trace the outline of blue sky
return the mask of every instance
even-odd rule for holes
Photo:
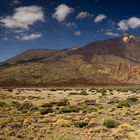
[[[140,1],[138,0],[77,0],[1,0],[0,3],[0,61],[3,61],[20,53],[26,50],[34,48],[60,49],[77,47],[93,42],[97,40],[101,40],[109,38],[116,37],[123,34],[123,33],[127,33],[135,35],[140,36],[140,7],[139,9]]]

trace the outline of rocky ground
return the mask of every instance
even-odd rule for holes
[[[22,88],[18,89],[17,88],[13,89],[0,89],[0,140],[33,140],[97,140],[140,140],[140,89],[121,88],[119,89],[98,89],[92,88],[84,89],[60,89],[32,88]]]

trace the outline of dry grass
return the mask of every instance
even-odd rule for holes
[[[25,88],[21,89],[0,89],[0,139],[3,140],[31,139],[40,140],[42,139],[47,140],[97,140],[103,139],[110,140],[139,140],[140,138],[139,120],[140,120],[140,99],[139,89],[62,89],[51,89],[39,88],[41,89],[33,88]]]

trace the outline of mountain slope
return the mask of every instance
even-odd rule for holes
[[[93,43],[71,51],[72,54],[82,54],[87,60],[91,59],[94,55],[112,55],[116,56],[133,61],[140,62],[140,54],[139,56],[140,48],[140,38],[132,36],[126,35],[128,36],[123,36],[118,38],[106,40],[105,41],[101,41]]]
[[[88,45],[79,48],[75,48],[67,49],[59,51],[55,50],[39,49],[35,49],[27,51],[21,54],[2,63],[1,62],[0,75],[0,84],[1,86],[5,85],[10,86],[8,85],[27,86],[52,86],[50,85],[57,86],[76,86],[78,85],[83,86],[90,85],[90,86],[94,85],[119,84],[125,84],[130,83],[139,84],[140,82],[140,38],[138,37],[127,35],[125,35],[120,37],[92,43]]]

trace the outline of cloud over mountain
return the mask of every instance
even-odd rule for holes
[[[66,18],[67,16],[73,12],[74,12],[74,9],[70,7],[65,4],[62,4],[58,5],[55,9],[55,11],[53,15],[52,15],[54,19],[55,19],[59,22],[63,22]]]
[[[11,3],[11,5],[16,5],[21,3],[20,0],[13,0]]]
[[[103,14],[99,14],[99,16],[98,14],[94,20],[95,23],[101,22],[103,20],[107,18],[107,16]]]
[[[37,22],[43,22],[45,21],[44,16],[43,8],[39,6],[24,6],[26,7],[21,7],[14,9],[14,13],[13,15],[9,15],[5,17],[2,17],[0,20],[1,25],[9,29],[22,29],[26,30],[29,29],[30,26]]]
[[[76,17],[76,19],[81,19],[81,20],[90,16],[92,16],[87,12],[81,11]]]
[[[105,33],[108,37],[109,36],[116,37],[120,35],[117,33],[115,33],[110,31]]]
[[[66,27],[71,28],[77,28],[77,26],[75,22],[68,22],[67,24],[66,22]]]
[[[135,29],[140,27],[140,18],[135,17],[131,17],[131,18],[123,20],[121,20],[118,24],[119,28],[118,29],[123,31],[127,31],[129,28],[134,29]]]
[[[43,36],[42,35],[41,33],[32,33],[34,34],[26,35],[25,34],[16,36],[16,39],[28,41],[30,40],[34,40],[39,38]]]
[[[82,33],[78,30],[79,31],[75,31],[74,34],[76,36],[80,36],[81,34]]]

